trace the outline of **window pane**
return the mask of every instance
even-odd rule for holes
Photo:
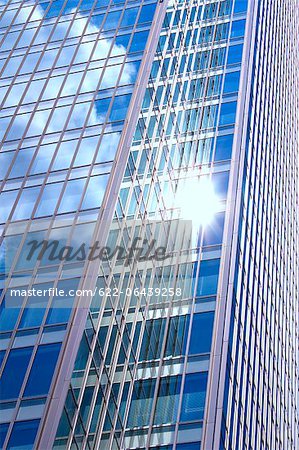
[[[6,436],[9,425],[8,423],[6,424],[0,424],[0,450],[2,450],[4,441],[5,441]]]
[[[165,356],[172,356],[172,357],[186,354],[185,353],[186,344],[190,315],[186,316],[171,317],[168,331],[166,347],[165,352]]]
[[[63,197],[58,210],[59,213],[64,213],[73,211],[77,211],[80,202],[83,190],[86,180],[84,179],[79,179],[68,181],[66,188],[64,192]]]
[[[181,376],[176,377],[169,377],[161,378],[154,420],[154,424],[174,423],[176,420],[178,410],[179,396],[181,385]]]
[[[0,383],[0,400],[12,399],[17,398],[19,394],[28,365],[32,351],[33,347],[28,347],[26,348],[11,350],[6,364],[4,370]]]
[[[232,72],[227,74],[225,78],[224,89],[224,93],[228,93],[237,92],[239,88],[240,76],[240,71],[236,71],[238,72]]]
[[[217,288],[219,272],[220,259],[216,259],[214,260],[210,260],[202,261],[200,267],[198,284],[197,291],[197,296],[214,295],[217,293]]]
[[[213,328],[214,316],[214,312],[208,312],[210,313],[195,314],[193,319],[190,343],[189,353],[192,354],[208,353],[211,349],[211,344]]]
[[[39,424],[39,420],[31,420],[33,421],[16,422],[13,428],[11,436],[9,440],[8,447],[6,447],[10,450],[18,449],[19,450],[32,450],[36,435]]]
[[[34,188],[26,189],[23,190],[14,212],[13,216],[13,220],[20,220],[28,218],[30,218],[34,206],[40,190],[39,186],[38,188]]]
[[[58,357],[60,351],[61,345],[59,342],[58,344],[44,345],[40,346],[37,351],[27,384],[25,391],[25,396],[42,395],[46,395],[48,392]]]
[[[156,380],[149,379],[136,382],[134,388],[128,419],[128,427],[145,426],[149,424],[150,416],[152,405],[155,384]]]
[[[201,373],[187,374],[185,380],[182,404],[181,416],[180,421],[188,421],[199,420],[203,419],[204,411],[205,400],[207,379],[207,372]]]
[[[222,242],[224,223],[225,214],[224,213],[220,213],[215,215],[212,222],[206,226],[204,230],[203,245],[205,246],[212,245],[221,244]]]
[[[46,216],[50,216],[53,215],[62,186],[62,183],[57,183],[53,184],[47,185],[45,187],[36,212],[36,217]]]
[[[233,135],[227,135],[223,136],[219,136],[217,139],[215,154],[215,161],[217,161],[226,160],[231,158],[233,141]]]
[[[233,124],[235,121],[237,102],[228,102],[230,103],[226,103],[222,104],[221,108],[220,119],[220,125],[224,125]]]
[[[101,206],[108,180],[108,175],[103,176],[98,176],[90,178],[81,209],[81,210],[95,208]]]

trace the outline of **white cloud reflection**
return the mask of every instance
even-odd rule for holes
[[[28,122],[31,121],[30,127],[26,132],[26,137],[38,135],[45,131],[50,132],[61,131],[71,108],[69,104],[56,109],[47,127],[45,127],[50,115],[54,100],[59,96],[74,96],[77,92],[81,82],[80,93],[91,92],[86,103],[81,103],[79,98],[72,112],[67,128],[71,129],[83,126],[89,110],[91,96],[97,88],[103,69],[99,68],[87,71],[83,81],[82,65],[81,72],[66,74],[69,65],[75,53],[76,46],[70,46],[64,45],[56,62],[55,61],[59,49],[52,49],[46,50],[36,69],[44,71],[42,80],[36,75],[27,88],[28,83],[18,83],[18,77],[14,82],[2,107],[10,107],[10,114],[16,109],[22,96],[22,105],[31,103],[35,104],[43,90],[42,100],[49,102],[44,107],[49,109],[35,112],[33,116],[31,112],[25,112],[28,107],[22,107],[24,114],[17,114],[8,135],[8,140],[23,138]],[[98,40],[94,49],[95,40],[93,36],[92,42],[81,42],[73,62],[86,64],[89,59],[93,61],[106,58],[110,51],[110,57],[117,57],[117,64],[111,66],[106,69],[100,85],[100,89],[107,89],[114,86],[119,76],[125,50],[124,46],[115,44],[111,47],[111,39],[102,39]],[[48,26],[48,20],[44,20],[38,34],[34,37],[37,29],[29,29],[43,19],[44,11],[40,5],[27,5],[22,7],[17,16],[17,22],[26,22],[26,29],[22,34],[18,46],[28,47],[33,39],[33,44],[46,42],[55,24]],[[77,13],[76,18],[67,36],[78,40],[77,36],[92,34],[97,34],[99,30],[95,24],[88,22],[87,18]],[[28,54],[22,63],[20,73],[33,73],[41,53],[40,48],[36,54]],[[19,68],[23,57],[14,57],[9,59],[8,65],[1,77],[13,76]],[[121,84],[128,84],[134,81],[137,69],[133,64],[125,64]],[[52,40],[65,37],[69,26],[70,22],[63,22],[63,15],[56,26]],[[16,43],[21,32],[9,32],[1,48],[10,50]],[[94,125],[102,121],[94,105],[87,124]],[[8,11],[4,14],[1,24],[8,26],[16,12]],[[0,127],[1,139],[4,135],[11,118],[2,118]],[[10,86],[0,88],[0,102],[2,102]],[[46,79],[54,66],[56,68],[47,84]],[[76,10],[72,10],[70,14],[74,14]],[[56,70],[64,65],[64,69]]]

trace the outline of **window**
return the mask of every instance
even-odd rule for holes
[[[124,12],[121,24],[121,27],[125,27],[130,26],[132,27],[135,23],[138,11],[139,8],[137,7],[133,8],[126,8]]]
[[[227,160],[231,158],[232,153],[233,137],[235,137],[231,134],[232,135],[219,136],[217,139],[215,154],[215,161]]]
[[[134,52],[141,51],[145,48],[146,43],[149,32],[150,31],[141,31],[143,32],[139,32],[135,33],[131,44],[130,51],[130,52]]]
[[[82,205],[81,210],[88,209],[99,207],[101,206],[104,195],[108,180],[109,175],[99,175],[101,176],[92,177],[90,178]]]
[[[0,222],[4,224],[7,220],[10,214],[14,203],[18,193],[17,191],[10,191],[8,192],[2,192],[0,195]]]
[[[211,348],[211,344],[213,328],[214,318],[214,312],[209,312],[207,313],[195,314],[193,318],[191,336],[190,343],[189,354],[197,354],[206,353],[210,352]]]
[[[224,223],[225,214],[223,213],[219,213],[214,216],[213,221],[206,226],[204,230],[203,243],[204,246],[221,244],[222,242]]]
[[[225,78],[224,89],[224,93],[230,93],[237,92],[239,88],[240,76],[240,71],[235,72],[227,73]]]
[[[24,189],[19,199],[14,212],[13,216],[13,220],[20,220],[30,218],[31,215],[37,198],[40,191],[40,187],[36,187],[34,188]]]
[[[205,402],[207,379],[208,373],[206,372],[201,373],[187,374],[185,380],[184,390],[183,395],[181,415],[180,420],[184,422],[188,421],[199,420],[203,420]]]
[[[53,297],[50,309],[47,317],[46,324],[55,324],[60,323],[67,322],[73,307],[74,295],[67,294],[69,295],[63,297],[59,296]],[[74,293],[77,288],[78,284],[78,279],[71,279],[69,280],[63,280],[58,282],[57,288],[58,290],[63,289],[66,294],[71,288]]]
[[[165,353],[166,357],[170,356],[174,357],[175,356],[184,355],[185,353],[187,336],[188,332],[190,316],[189,315],[185,316],[170,317],[167,339]]]
[[[159,358],[161,350],[164,333],[165,325],[165,320],[158,319],[156,320],[146,321],[146,325],[144,330],[142,343],[140,351],[139,360],[150,360]]]
[[[60,213],[64,213],[72,211],[76,211],[78,209],[82,194],[83,190],[86,180],[84,179],[79,179],[75,180],[68,181],[58,211]]]
[[[205,260],[201,262],[200,267],[198,284],[197,289],[197,296],[215,295],[217,293],[217,289],[219,272],[220,259],[213,260]]]
[[[11,436],[9,440],[8,447],[6,447],[10,450],[32,450],[34,447],[34,443],[38,428],[39,424],[39,420],[33,420],[31,421],[16,422],[13,427]]]
[[[47,216],[49,216],[53,215],[57,202],[59,196],[61,191],[62,185],[62,183],[57,183],[53,184],[45,185],[43,193],[40,200],[39,205],[36,212],[36,217]]]
[[[19,394],[30,359],[33,347],[28,347],[24,348],[11,350],[3,372],[2,377],[0,383],[0,400],[12,399],[17,398]]]
[[[40,325],[43,319],[46,305],[48,300],[48,296],[44,297],[37,297],[33,296],[29,297],[21,319],[20,328],[35,327]],[[49,288],[52,284],[45,286],[35,285],[34,288],[39,289]]]
[[[248,0],[237,0],[239,1],[235,2],[234,13],[246,12],[247,10],[248,4]]]
[[[149,424],[150,416],[152,408],[152,404],[154,393],[154,391],[156,380],[154,379],[145,380],[137,381],[134,386],[129,414],[128,417],[128,427],[137,427],[146,426]]]
[[[169,377],[161,378],[158,395],[155,413],[154,420],[155,425],[161,424],[172,423],[176,422],[179,401],[179,397],[181,385],[181,376],[174,377]]]
[[[244,36],[245,32],[246,19],[243,20],[233,21],[231,33],[231,37],[240,37]]]
[[[46,345],[42,345],[38,348],[33,364],[26,387],[25,392],[25,396],[42,395],[47,395],[51,382],[56,365],[61,346],[61,343],[56,343],[54,344]]]
[[[1,170],[0,179],[3,180],[4,176],[5,176],[8,169],[14,156],[14,152],[2,152],[0,155],[0,164]]]
[[[116,96],[114,100],[113,105],[110,112],[110,119],[111,121],[115,121],[124,120],[126,116],[127,110],[130,102],[131,96],[131,94],[128,94],[120,96]]]
[[[241,63],[242,59],[243,49],[243,44],[239,44],[239,45],[230,46],[229,49],[228,55],[228,59],[227,63],[228,65],[233,64]]]
[[[3,446],[6,436],[9,425],[8,423],[4,424],[0,424],[0,450],[2,450]]]
[[[149,22],[151,22],[154,16],[154,15],[156,8],[156,3],[151,3],[151,4],[143,6],[138,20],[138,23]]]
[[[2,303],[0,307],[0,331],[4,331],[13,330],[19,314],[20,308],[12,307],[13,306],[6,303],[10,301],[10,299],[5,298],[2,302]],[[6,294],[6,297],[10,296],[9,295],[9,290]]]
[[[212,180],[216,196],[220,199],[222,199],[226,198],[228,189],[229,177],[229,172],[221,172],[213,175]]]
[[[234,124],[235,120],[237,104],[237,102],[229,102],[227,103],[223,103],[221,107],[220,118],[220,122],[219,124],[223,126],[226,125],[230,124]]]

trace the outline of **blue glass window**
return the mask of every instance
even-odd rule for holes
[[[131,94],[125,94],[127,95],[117,96],[115,97],[112,108],[110,114],[110,120],[113,121],[124,120],[127,112],[131,97]]]
[[[242,20],[233,21],[231,33],[231,37],[239,37],[244,36],[245,32],[245,31],[246,19]]]
[[[207,379],[207,372],[200,373],[187,374],[185,380],[184,390],[183,395],[181,415],[180,420],[183,421],[203,420],[205,402]]]
[[[135,7],[133,8],[126,8],[126,10],[124,12],[121,24],[121,27],[133,26],[135,23],[139,7]]]
[[[2,192],[0,195],[0,223],[5,223],[7,220],[10,214],[14,203],[18,193],[17,191],[11,191],[7,192]]]
[[[49,295],[44,296],[32,296],[28,297],[27,303],[23,313],[20,325],[21,328],[39,326],[42,321],[44,316],[45,310],[49,297]],[[51,283],[47,283],[49,284],[34,285],[33,288],[39,290],[43,290],[51,288],[54,285]]]
[[[241,63],[242,59],[243,49],[243,44],[239,44],[239,45],[230,46],[229,48],[228,57],[228,62],[227,60],[228,65],[233,64]]]
[[[227,73],[225,78],[224,89],[224,93],[230,93],[237,92],[239,88],[240,76],[240,71],[235,72]]]
[[[134,388],[132,396],[131,405],[128,417],[128,427],[134,427],[147,426],[149,423],[152,406],[154,391],[156,380],[154,379],[148,379],[146,380],[137,381],[134,385]]]
[[[31,421],[16,422],[13,427],[11,436],[9,440],[8,447],[6,447],[10,450],[32,450],[34,447],[34,443],[38,428],[39,424],[39,420],[33,420]]]
[[[201,262],[200,266],[198,283],[197,290],[197,296],[215,295],[217,293],[217,289],[219,273],[220,259],[216,259],[212,260],[205,260]]]
[[[201,444],[200,442],[192,442],[194,443],[190,443],[178,444],[176,447],[177,450],[200,450]]]
[[[12,399],[17,398],[19,394],[24,378],[28,365],[31,355],[33,347],[28,347],[24,348],[11,350],[3,372],[2,377],[0,383],[0,400]]]
[[[0,424],[0,450],[2,450],[3,446],[6,436],[9,425],[8,423],[4,424]]]
[[[82,210],[87,209],[95,208],[101,206],[104,195],[108,180],[108,175],[102,176],[90,177],[88,185],[85,195],[81,208]]]
[[[61,201],[58,211],[60,213],[64,213],[72,211],[76,211],[78,209],[82,194],[83,190],[86,180],[84,179],[79,179],[75,180],[68,181],[68,182]]]
[[[6,331],[14,329],[15,324],[18,318],[20,308],[11,307],[11,306],[6,304],[6,299],[4,299],[0,307],[0,331]]]
[[[100,145],[99,151],[96,160],[96,162],[112,161],[114,159],[120,138],[120,133],[111,133],[109,134],[105,134],[102,139]]]
[[[223,125],[234,124],[235,120],[237,104],[237,102],[229,102],[227,103],[223,103],[221,107],[220,118],[220,125],[225,126]]]
[[[144,50],[149,32],[150,31],[141,31],[143,32],[138,32],[134,34],[130,48],[130,52],[135,52]]]
[[[36,212],[36,217],[46,216],[50,216],[53,215],[62,186],[62,183],[56,183],[54,184],[50,184],[45,186],[42,196],[40,200],[39,205]]]
[[[61,343],[56,343],[54,344],[46,345],[42,345],[38,348],[33,364],[26,387],[25,392],[25,396],[42,395],[47,395],[51,382],[56,365],[61,346]]]
[[[247,10],[248,4],[248,0],[239,0],[235,2],[234,13],[246,12]]]
[[[75,362],[74,370],[83,370],[86,368],[86,364],[89,356],[90,351],[86,336],[85,333],[82,338]]]
[[[206,226],[204,230],[203,243],[204,246],[221,244],[222,242],[224,224],[224,220],[225,216],[224,213],[220,213],[215,215],[212,222]]]
[[[40,147],[39,151],[34,160],[30,170],[30,174],[34,174],[46,172],[47,171],[53,156],[56,146],[57,145],[50,144],[48,145],[44,145]]]
[[[216,147],[215,152],[215,161],[227,160],[231,158],[232,153],[233,137],[235,137],[231,134],[232,135],[219,136],[217,139]]]
[[[1,367],[5,354],[5,353],[4,349],[3,351],[0,351],[0,367]]]
[[[146,324],[143,335],[142,345],[141,346],[139,360],[150,360],[159,358],[161,350],[164,332],[165,326],[165,320],[159,319],[155,320],[147,321]]]
[[[6,174],[7,171],[10,165],[14,155],[14,152],[2,152],[0,155],[0,164],[1,170],[0,179],[2,180]]]
[[[151,22],[154,16],[156,8],[156,3],[151,3],[153,4],[145,5],[143,6],[138,20],[138,23],[149,22]]]
[[[14,212],[13,216],[13,220],[19,220],[23,219],[30,218],[34,206],[40,190],[39,186],[38,188],[33,188],[25,189],[23,190]]]
[[[53,297],[50,309],[47,317],[46,324],[53,324],[67,322],[69,318],[70,314],[72,310],[74,299],[74,295],[69,295],[64,297],[59,296]],[[71,279],[67,280],[59,281],[57,287],[58,290],[62,289],[68,293],[71,288],[74,292],[77,288],[78,284],[78,279]]]
[[[193,318],[191,335],[189,353],[194,354],[208,353],[211,349],[211,344],[213,328],[214,318],[214,312],[209,312],[207,313],[195,314]]]
[[[34,152],[34,149],[27,149],[25,150],[20,150],[17,155],[13,166],[11,171],[9,175],[9,178],[22,177],[26,174]]]
[[[174,423],[176,420],[178,409],[180,389],[181,387],[181,376],[177,376],[173,377],[169,377],[161,378],[158,395],[155,413],[154,420],[154,424],[159,424]]]
[[[167,338],[165,353],[165,356],[175,356],[184,355],[185,353],[187,336],[188,332],[190,316],[188,315],[186,316],[181,316],[171,317],[170,319]]]
[[[215,193],[217,197],[222,199],[226,198],[228,189],[229,177],[229,172],[221,172],[213,175],[212,180],[214,188]]]

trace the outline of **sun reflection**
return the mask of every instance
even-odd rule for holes
[[[213,184],[210,178],[206,177],[193,177],[185,180],[185,184],[179,187],[177,198],[177,205],[181,212],[181,218],[187,220],[191,220],[194,225],[198,225],[205,226],[212,222],[215,215],[220,209],[220,203],[214,190]]]

